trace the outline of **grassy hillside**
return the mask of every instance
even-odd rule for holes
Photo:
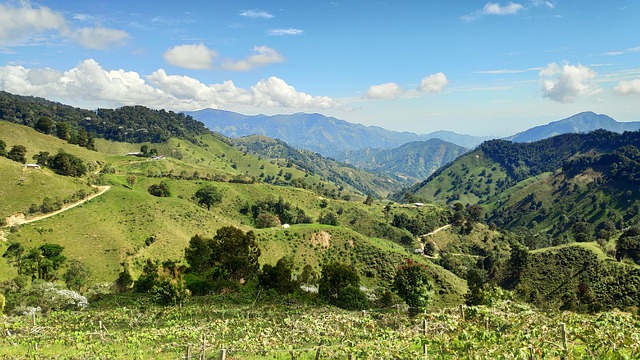
[[[515,144],[503,141],[488,142],[472,153],[464,155],[423,182],[405,192],[404,197],[416,201],[430,201],[446,204],[458,202],[464,205],[479,204],[485,209],[487,223],[493,223],[502,229],[527,233],[530,239],[527,244],[534,248],[560,244],[582,239],[577,236],[573,227],[577,223],[589,223],[586,240],[599,238],[605,242],[624,228],[640,222],[640,195],[638,191],[640,164],[640,152],[637,147],[639,132],[628,132],[621,135],[604,131],[597,131],[589,134],[577,134],[565,135],[529,144]]]
[[[20,164],[0,157],[1,172],[14,175],[2,178],[7,204],[3,214],[9,215],[22,211],[45,196],[62,197],[83,188],[90,189],[88,182],[111,187],[106,193],[77,207],[52,217],[4,231],[7,242],[0,243],[0,252],[4,252],[9,242],[19,242],[29,249],[48,243],[63,245],[65,256],[85,262],[93,272],[92,282],[113,281],[125,263],[137,275],[146,259],[181,259],[191,237],[196,234],[212,237],[220,227],[230,225],[256,232],[263,255],[260,262],[273,264],[284,255],[294,256],[297,272],[307,263],[319,271],[321,263],[339,261],[353,264],[360,272],[367,286],[389,283],[397,267],[411,257],[415,243],[400,243],[409,233],[390,224],[394,212],[426,212],[431,210],[391,208],[377,202],[371,205],[363,204],[364,197],[295,166],[245,153],[209,134],[196,137],[195,144],[185,140],[173,139],[163,143],[147,145],[166,157],[158,160],[124,155],[139,150],[140,144],[119,143],[100,139],[95,140],[97,151],[91,151],[38,132],[28,127],[0,121],[0,137],[10,146],[23,143],[28,149],[27,158],[40,151],[56,152],[60,148],[86,161],[95,163],[95,172],[82,179],[58,175],[47,169],[26,172]],[[272,202],[279,199],[302,211],[315,223],[295,225],[285,230],[279,227],[255,230],[256,222],[248,208],[261,202]],[[427,264],[436,283],[438,304],[452,304],[459,302],[466,289],[466,283],[449,272],[418,257],[417,261]],[[222,193],[222,202],[209,210],[198,205],[193,198],[194,193],[205,184],[213,184]],[[146,189],[162,181],[168,184],[171,197],[161,198],[150,195]],[[338,226],[318,225],[316,219],[328,213],[335,214]],[[15,271],[2,261],[0,267],[4,279],[15,276]],[[20,186],[16,179],[19,175],[27,178]],[[132,187],[127,180],[132,174],[136,177]],[[349,201],[339,198],[349,194]],[[267,183],[266,178],[279,185]]]
[[[390,192],[398,190],[402,187],[408,185],[408,181],[397,176],[375,175],[351,166],[346,165],[307,150],[298,150],[279,140],[260,135],[253,135],[232,140],[239,149],[250,152],[255,155],[272,159],[284,165],[294,166],[311,174],[315,174],[343,186],[365,194],[375,194],[385,198]]]
[[[440,139],[430,139],[426,141],[413,141],[392,149],[377,149],[369,148],[345,152],[336,157],[340,160],[369,171],[382,174],[389,174],[398,178],[413,181],[420,181],[428,177],[439,168],[452,161],[469,150],[468,149]]]

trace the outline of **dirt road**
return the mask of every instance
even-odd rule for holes
[[[80,205],[94,198],[103,194],[111,188],[110,186],[96,186],[100,191],[72,204],[68,204],[64,206],[60,209],[56,211],[50,213],[44,214],[27,219],[23,213],[16,214],[11,216],[7,218],[7,225],[4,227],[10,227],[16,225],[21,225],[30,223],[54,216],[75,207]]]

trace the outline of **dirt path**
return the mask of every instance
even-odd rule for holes
[[[54,216],[65,211],[80,205],[94,198],[103,194],[111,188],[110,186],[96,186],[100,191],[72,204],[65,205],[60,209],[56,211],[27,219],[24,214],[20,213],[7,218],[7,225],[4,227],[10,227],[16,225],[21,225],[30,223]]]
[[[420,236],[420,237],[424,237],[428,236],[433,235],[443,230],[450,228],[453,225],[449,224],[436,229],[435,230],[431,232]]]

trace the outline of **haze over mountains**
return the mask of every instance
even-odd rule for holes
[[[320,153],[324,155],[333,157],[344,151],[368,148],[388,149],[395,148],[412,141],[425,141],[430,139],[437,138],[453,143],[466,148],[472,148],[492,137],[478,137],[467,135],[463,135],[448,131],[439,131],[428,134],[419,135],[414,133],[394,131],[375,126],[367,126],[317,114],[298,113],[289,115],[277,115],[271,116],[261,115],[249,116],[223,110],[205,109],[198,111],[185,113],[201,121],[212,130],[229,137],[239,137],[258,134],[282,140],[295,147]]]
[[[630,122],[618,122],[609,116],[592,112],[582,112],[567,118],[544,125],[534,127],[506,138],[504,139],[516,142],[530,142],[545,139],[557,135],[568,133],[584,133],[599,129],[602,129],[614,132],[621,133],[625,131],[635,131],[640,129],[640,121]]]

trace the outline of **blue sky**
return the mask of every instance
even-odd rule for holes
[[[39,96],[84,108],[113,107],[137,104],[180,111],[210,107],[250,114],[316,112],[353,122],[418,133],[447,130],[474,135],[507,135],[584,111],[602,112],[620,121],[640,120],[640,2],[635,0],[605,1],[581,0],[441,1],[134,1],[57,1],[0,1],[0,89],[14,93]]]

